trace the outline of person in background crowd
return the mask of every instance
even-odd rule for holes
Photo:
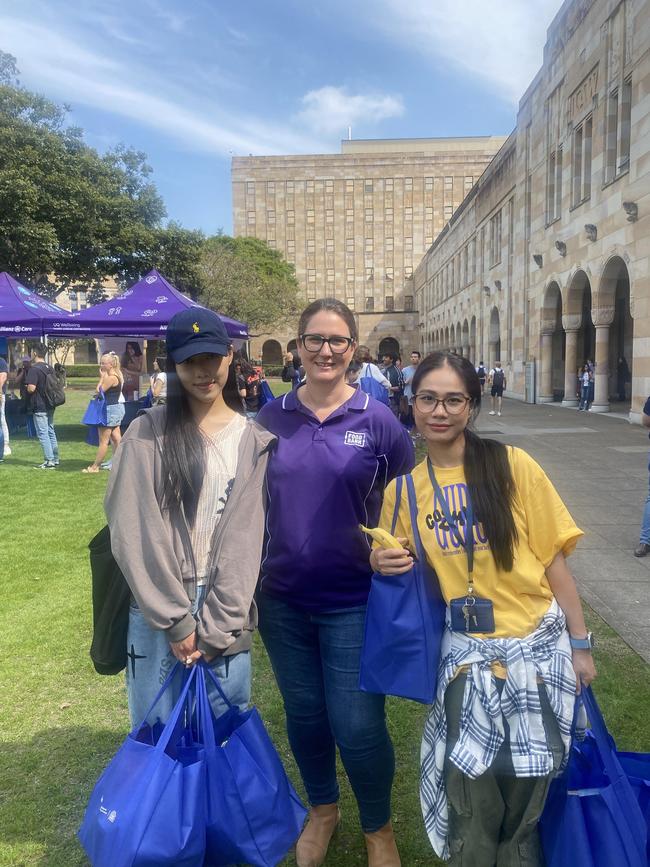
[[[494,368],[489,371],[489,382],[491,389],[491,396],[492,406],[489,414],[501,416],[502,404],[502,399],[503,393],[506,387],[506,381],[505,374],[501,366],[501,362],[496,360]]]
[[[626,401],[626,384],[631,381],[631,376],[628,364],[624,356],[619,356],[617,363],[617,396],[619,401]]]
[[[589,394],[588,398],[589,408],[593,404],[595,395],[595,363],[588,358],[585,363],[589,370],[591,374],[591,379],[589,385]]]
[[[27,391],[26,384],[26,380],[28,372],[31,366],[31,357],[23,356],[16,372],[14,389],[17,387],[21,403],[21,413],[25,414],[26,422],[26,429],[28,438],[35,438],[36,434],[31,407],[31,397]]]
[[[0,355],[0,431],[3,441],[3,445],[2,454],[0,454],[0,460],[4,457],[11,455],[11,449],[9,445],[9,433],[5,415],[5,409],[7,389],[7,383],[9,371],[7,361]]]
[[[650,551],[650,489],[645,503],[640,534],[639,543],[633,554],[639,558],[645,557]],[[650,428],[650,397],[648,397],[643,408],[641,422],[646,429]],[[650,472],[650,462],[648,468]]]
[[[368,562],[369,544],[357,525],[376,525],[383,489],[389,479],[412,468],[415,453],[409,435],[384,405],[346,383],[346,374],[354,356],[358,331],[354,315],[340,300],[324,299],[312,302],[300,315],[298,349],[306,374],[306,383],[263,407],[257,420],[279,439],[270,457],[266,485],[268,493],[267,534],[257,597],[260,614],[260,629],[284,702],[289,740],[311,805],[308,821],[296,847],[297,867],[314,867],[323,863],[331,837],[339,821],[336,746],[357,800],[371,867],[395,867],[400,863],[390,821],[394,755],[385,720],[384,696],[361,692],[358,686],[365,613],[372,572]],[[288,503],[299,504],[299,508],[287,509]]]
[[[166,359],[164,356],[157,356],[153,364],[153,368],[154,372],[150,379],[150,384],[152,395],[152,405],[164,405],[167,400],[167,388]]]
[[[246,380],[242,372],[242,363],[241,358],[234,362],[235,372],[235,377],[237,392],[241,399],[242,409],[245,413],[246,407]]]
[[[139,391],[139,379],[140,375],[143,371],[144,359],[142,351],[137,341],[127,341],[125,345],[125,350],[121,360],[121,369],[124,380],[123,389],[124,397],[126,401],[134,401],[135,393]]]
[[[60,465],[58,443],[54,426],[54,409],[47,401],[45,387],[47,375],[55,372],[45,360],[46,348],[42,343],[33,348],[33,359],[25,378],[26,391],[30,397],[30,410],[32,414],[37,437],[42,448],[44,461],[35,468],[50,470]]]
[[[390,402],[390,406],[396,417],[399,415],[400,401],[403,391],[403,378],[401,373],[396,364],[396,355],[392,353],[383,353],[384,374],[389,382]]]
[[[471,426],[480,409],[482,388],[470,360],[450,353],[435,352],[423,360],[413,380],[415,421],[428,448],[428,457],[412,471],[418,507],[418,527],[427,559],[436,572],[448,610],[442,645],[437,696],[425,725],[421,753],[421,801],[427,832],[436,854],[452,865],[540,867],[543,863],[536,827],[552,780],[570,747],[576,694],[597,676],[591,653],[593,639],[586,627],[576,585],[565,561],[582,535],[543,469],[523,450],[477,436]],[[407,550],[373,548],[371,567],[385,575],[402,575],[413,566]],[[415,551],[415,541],[406,498],[403,493],[394,535]],[[397,493],[394,482],[386,488],[380,526],[390,532]]]
[[[478,376],[481,387],[481,393],[484,394],[485,390],[485,385],[487,377],[487,371],[484,365],[484,361],[480,361],[478,366],[476,367],[476,371]]]
[[[590,407],[590,394],[591,384],[593,377],[589,367],[585,363],[579,374],[580,399],[578,411],[587,411]]]
[[[231,342],[221,318],[211,311],[193,307],[171,317],[167,332],[168,404],[154,407],[131,423],[119,448],[109,480],[105,501],[113,554],[132,591],[127,642],[130,652],[126,675],[129,710],[133,725],[142,721],[159,688],[177,660],[189,668],[202,656],[211,666],[229,700],[244,711],[250,699],[251,671],[250,647],[258,616],[253,598],[258,576],[264,529],[264,474],[273,437],[245,418],[236,386]],[[155,714],[166,721],[182,681],[180,677],[156,708]],[[208,692],[216,715],[227,709],[210,682]]]
[[[284,355],[284,365],[281,376],[283,381],[291,383],[292,388],[297,388],[300,383],[302,377],[300,359],[297,353],[288,352]]]
[[[355,361],[353,358],[348,367],[345,376],[345,380],[348,385],[355,387],[358,383],[363,365],[359,362]]]
[[[410,364],[402,370],[404,385],[403,396],[406,403],[405,410],[402,420],[406,427],[410,430],[414,425],[414,421],[412,403],[412,383],[413,377],[421,359],[421,353],[415,350],[410,353]]]
[[[245,401],[246,413],[249,418],[254,418],[258,413],[260,406],[260,397],[261,385],[260,376],[251,364],[243,358],[241,364],[241,372],[244,378],[246,391]]]
[[[125,412],[124,404],[120,402],[124,380],[121,370],[119,357],[113,351],[102,355],[100,359],[100,376],[96,389],[96,393],[104,395],[106,412],[106,426],[98,426],[99,446],[93,463],[81,472],[88,474],[98,473],[102,469],[111,469],[112,462],[103,463],[110,442],[113,449],[113,459],[121,440],[121,425]]]
[[[365,344],[357,347],[354,356],[354,361],[361,364],[361,369],[358,377],[361,389],[366,393],[378,398],[381,395],[382,402],[389,403],[390,389],[390,382],[377,365],[373,363],[369,349]],[[378,391],[374,384],[369,382],[370,378],[385,389],[385,394]]]

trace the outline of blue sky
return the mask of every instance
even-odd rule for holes
[[[146,152],[170,217],[190,228],[231,231],[230,156],[337,152],[350,124],[353,138],[411,137],[506,134],[514,127],[517,102],[539,68],[547,29],[562,0],[342,0],[238,0],[111,0],[0,0],[0,48],[16,56],[23,84],[71,107],[71,122],[84,128],[87,142],[102,151],[122,141]]]

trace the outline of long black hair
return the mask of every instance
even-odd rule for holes
[[[174,509],[182,506],[189,526],[194,525],[201,490],[205,473],[205,440],[193,416],[187,395],[176,373],[176,366],[172,358],[167,356],[167,396],[164,444],[162,462],[163,480],[163,508]],[[235,412],[243,414],[242,402],[237,390],[235,364],[231,363],[223,390],[224,402]]]
[[[513,566],[514,548],[518,535],[512,511],[515,492],[515,485],[505,445],[495,440],[482,438],[471,429],[471,422],[475,420],[480,410],[481,400],[481,384],[475,369],[469,360],[453,353],[439,351],[430,354],[419,364],[413,378],[412,387],[413,395],[417,394],[422,379],[430,372],[445,366],[450,367],[462,380],[467,394],[470,398],[471,420],[465,431],[464,471],[476,518],[481,523],[489,541],[491,551],[496,564],[505,571],[511,571]]]

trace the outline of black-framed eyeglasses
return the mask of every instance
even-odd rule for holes
[[[327,343],[332,353],[337,354],[343,354],[349,349],[353,342],[353,338],[337,335],[332,336],[328,338],[318,334],[302,334],[299,338],[306,351],[315,353],[320,351],[325,343]]]
[[[440,399],[428,392],[422,392],[417,394],[413,395],[413,401],[417,409],[422,413],[430,413],[435,411],[441,403],[446,412],[451,415],[461,414],[472,398],[462,395],[453,395]]]

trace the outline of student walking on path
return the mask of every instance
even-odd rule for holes
[[[301,313],[297,345],[307,382],[262,409],[257,419],[279,439],[267,471],[267,540],[261,568],[258,598],[260,629],[284,701],[289,741],[305,786],[311,808],[307,824],[296,846],[298,867],[316,867],[324,862],[332,834],[339,822],[336,747],[356,797],[371,867],[397,867],[400,863],[391,825],[391,791],[394,772],[393,748],[386,726],[383,696],[361,692],[358,687],[360,656],[371,575],[368,541],[357,525],[376,526],[385,483],[413,467],[414,453],[410,437],[388,407],[346,382],[346,373],[356,348],[357,330],[354,314],[340,301],[328,299],[313,302]]]
[[[591,647],[576,586],[565,559],[582,535],[545,473],[525,451],[480,437],[471,428],[481,406],[481,382],[468,359],[438,351],[423,360],[413,380],[416,425],[427,444],[428,456],[413,472],[418,509],[418,528],[427,557],[437,574],[448,609],[443,639],[437,696],[425,725],[421,751],[421,801],[426,828],[436,854],[453,865],[521,865],[539,867],[543,862],[536,828],[552,778],[569,751],[576,693],[595,678]],[[372,567],[386,575],[402,574],[413,566],[409,551],[374,549],[371,556]],[[395,534],[415,551],[414,529],[410,524],[408,505],[403,495]],[[390,531],[396,496],[396,484],[387,486],[380,525]]]
[[[53,469],[59,466],[59,453],[58,442],[54,426],[54,408],[49,401],[46,388],[48,376],[54,376],[53,368],[45,361],[46,348],[42,343],[33,348],[33,361],[25,377],[25,383],[26,391],[29,396],[29,411],[33,416],[34,427],[43,452],[43,462],[37,468],[46,470]]]
[[[105,501],[113,554],[134,595],[129,613],[127,687],[130,716],[134,725],[142,721],[157,692],[177,660],[189,667],[202,657],[210,663],[230,701],[244,710],[249,701],[251,669],[250,649],[257,618],[253,597],[258,576],[264,524],[264,479],[268,453],[273,437],[245,418],[232,367],[232,348],[223,322],[213,312],[194,307],[173,316],[167,329],[168,373],[167,405],[154,407],[131,424],[115,457]],[[171,710],[178,691],[168,690],[155,710],[164,722]],[[222,713],[226,707],[210,684],[208,688],[215,713]]]

